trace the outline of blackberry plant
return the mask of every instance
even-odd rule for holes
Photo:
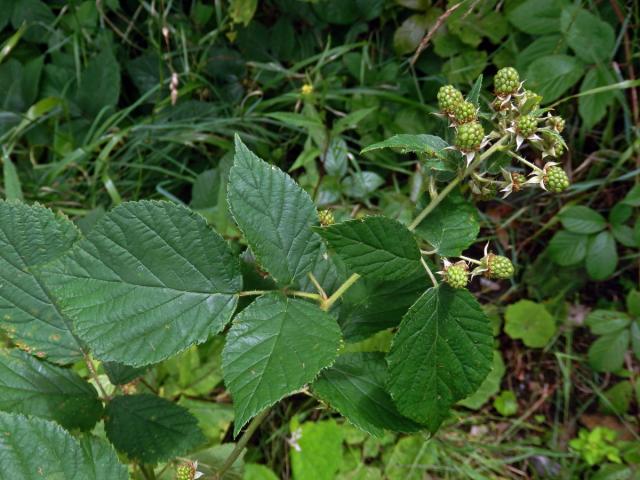
[[[24,433],[33,429],[46,469],[57,468],[60,456],[75,455],[64,462],[76,465],[78,474],[64,474],[64,478],[91,478],[84,470],[100,469],[100,478],[124,479],[126,474],[109,444],[89,437],[82,445],[56,425],[86,431],[104,418],[106,436],[116,450],[148,470],[160,462],[180,461],[175,471],[179,479],[199,478],[198,463],[184,460],[205,441],[197,422],[185,408],[153,394],[138,394],[128,385],[148,368],[216,335],[225,336],[222,357],[224,380],[235,410],[234,436],[244,435],[215,474],[221,478],[242,452],[243,446],[274,404],[301,390],[321,400],[364,431],[381,436],[385,430],[435,432],[450,418],[452,406],[477,390],[492,367],[493,351],[492,325],[475,297],[467,289],[476,275],[506,281],[516,272],[510,260],[486,249],[481,260],[461,254],[475,243],[479,228],[476,210],[458,187],[467,184],[474,193],[502,190],[505,195],[536,185],[554,194],[568,187],[567,175],[553,161],[538,167],[543,156],[556,154],[539,133],[562,145],[558,118],[531,106],[515,69],[502,69],[494,79],[496,95],[490,114],[478,115],[481,79],[466,100],[454,86],[443,87],[437,97],[442,111],[455,129],[453,145],[434,135],[400,135],[366,148],[363,152],[392,147],[419,154],[431,193],[418,203],[412,221],[405,223],[379,215],[337,222],[330,210],[318,212],[310,196],[290,176],[259,158],[236,135],[234,160],[227,187],[228,204],[247,252],[240,256],[200,215],[176,203],[153,201],[125,202],[105,214],[87,234],[81,233],[69,219],[39,205],[0,201],[0,322],[17,348],[0,356],[0,410],[0,429],[18,445]],[[410,300],[395,317],[361,323],[348,292],[357,283],[373,305],[385,289],[402,286]],[[358,341],[390,327],[395,332],[389,353],[364,355],[344,352],[344,343]],[[513,161],[499,178],[486,166],[494,154]],[[67,366],[83,360],[93,377],[93,386]],[[268,279],[257,289],[245,272],[252,268]],[[26,467],[10,457],[3,465],[3,473]],[[94,361],[101,362],[108,377],[96,375]],[[534,159],[529,161],[520,153],[526,143]],[[38,423],[29,423],[23,415],[43,417]],[[441,281],[432,272],[440,267]],[[521,168],[530,170],[526,180]]]

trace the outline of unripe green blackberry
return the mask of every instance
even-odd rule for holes
[[[463,262],[459,262],[448,266],[445,268],[444,275],[444,281],[454,288],[459,289],[466,288],[468,281],[468,269],[467,265]]]
[[[331,210],[329,210],[325,209],[318,212],[318,215],[321,226],[325,227],[328,226],[332,225],[335,223],[335,219],[333,214]]]
[[[512,94],[518,91],[520,84],[520,80],[518,72],[512,67],[506,67],[499,70],[494,77],[494,90],[496,95],[501,96]]]
[[[524,174],[517,172],[512,172],[511,175],[512,185],[512,189],[515,193],[516,192],[520,191],[523,187],[527,180],[526,176]]]
[[[471,122],[477,120],[477,110],[476,106],[472,103],[467,101],[462,101],[457,104],[454,108],[453,116],[457,124],[463,124]]]
[[[568,177],[565,171],[561,167],[553,165],[547,168],[546,167],[543,179],[544,185],[546,189],[552,192],[557,193],[564,191],[570,184]]]
[[[493,199],[497,196],[498,190],[498,185],[494,183],[489,183],[482,186],[481,191],[479,196],[481,200],[487,201]]]
[[[554,152],[556,157],[559,157],[563,155],[565,149],[563,143],[557,140],[555,140],[553,144]]]
[[[481,144],[485,134],[483,127],[479,122],[476,121],[467,123],[458,126],[455,141],[456,146],[462,151],[473,151],[478,149]]]
[[[555,130],[559,133],[561,133],[564,129],[565,125],[565,121],[562,117],[558,116],[552,116],[547,119],[547,125]]]
[[[437,96],[439,107],[441,112],[451,115],[453,114],[456,106],[460,103],[464,102],[464,98],[461,92],[451,85],[445,85],[439,89]]]
[[[521,115],[516,121],[516,129],[519,134],[523,137],[527,138],[535,134],[537,127],[537,118],[531,115]]]
[[[507,279],[513,276],[515,270],[511,261],[506,257],[497,255],[490,253],[483,260],[486,265],[486,277],[493,279]]]
[[[176,474],[176,480],[194,480],[196,472],[196,469],[193,463],[186,463],[177,467]]]

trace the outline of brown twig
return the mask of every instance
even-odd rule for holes
[[[414,66],[418,58],[422,52],[427,46],[431,39],[438,29],[452,13],[456,10],[461,6],[463,2],[461,2],[454,5],[447,10],[438,18],[433,26],[429,30],[425,36],[424,36],[410,61],[410,65]]]

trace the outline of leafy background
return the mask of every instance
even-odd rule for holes
[[[427,186],[425,172],[445,181],[451,176],[446,155],[425,161],[376,147],[361,155],[362,149],[397,134],[451,135],[433,114],[437,89],[448,82],[468,91],[481,73],[489,79],[497,68],[510,65],[567,120],[568,152],[562,159],[573,185],[560,199],[527,191],[506,200],[481,201],[475,209],[466,190],[452,195],[417,232],[447,256],[478,239],[477,254],[488,239],[517,264],[518,275],[512,284],[475,283],[473,289],[494,324],[493,370],[479,391],[463,401],[435,439],[409,433],[373,437],[358,430],[302,393],[279,405],[254,436],[243,458],[227,476],[235,478],[336,478],[632,478],[637,473],[640,334],[638,296],[639,196],[637,68],[639,11],[637,3],[547,0],[465,1],[446,20],[414,63],[411,58],[423,37],[454,2],[419,0],[254,0],[161,2],[0,0],[0,125],[3,197],[41,203],[70,218],[86,237],[100,243],[101,231],[92,229],[104,212],[126,200],[166,200],[195,211],[228,240],[233,254],[243,249],[226,200],[235,132],[262,158],[294,176],[318,207],[331,207],[339,221],[375,212],[407,223]],[[83,362],[64,368],[13,349],[0,355],[0,410],[45,418],[33,422],[15,414],[1,414],[2,429],[50,438],[52,466],[61,447],[77,452],[75,464],[58,466],[64,478],[91,478],[91,465],[101,458],[114,470],[110,478],[127,478],[101,437],[121,438],[117,446],[135,461],[128,468],[135,479],[150,476],[137,465],[154,462],[153,449],[166,451],[164,461],[187,455],[212,471],[225,460],[237,424],[222,377],[223,344],[211,331],[191,340],[207,341],[148,368],[153,359],[136,359],[139,370],[108,362],[91,364],[101,380],[115,390],[141,394],[137,404],[120,405],[117,414],[137,419],[130,431],[114,431],[96,395],[105,396],[85,381],[91,374]],[[423,277],[412,281],[362,281],[346,297],[338,323],[358,327],[343,331],[352,363],[364,362],[375,373],[379,353],[391,349],[389,331],[425,288]],[[39,239],[24,240],[24,266],[4,250],[0,277],[5,284],[16,277],[9,264],[23,267],[53,259],[79,235],[70,221],[38,209],[31,217],[64,234],[68,242],[46,247],[50,258],[40,258]],[[41,297],[53,331],[29,329],[30,312],[24,312],[24,332],[6,331],[5,346],[21,346],[20,334],[49,345],[62,320],[50,300]],[[181,442],[159,445],[148,424],[156,409],[173,409],[166,426],[182,432]],[[326,372],[317,386],[319,397],[338,384],[357,389],[358,377],[343,377],[347,363]],[[62,338],[53,361],[65,365],[82,359],[77,338]],[[245,256],[240,265],[245,287],[263,288],[266,281]],[[16,221],[0,210],[3,238],[20,233]],[[129,441],[131,431],[149,433],[144,451]],[[438,244],[439,234],[451,230],[467,242]],[[158,467],[158,478],[173,478],[176,461]],[[38,285],[37,271],[19,279],[30,292]],[[20,391],[38,385],[26,412]],[[465,223],[453,221],[450,211],[467,213]],[[296,278],[285,271],[278,281],[285,284]],[[381,398],[376,385],[368,385],[372,397]],[[313,93],[302,94],[302,85],[313,85]],[[10,465],[11,459],[0,455],[0,465]],[[614,431],[613,437],[602,434],[598,427]],[[170,292],[157,290],[159,302]]]

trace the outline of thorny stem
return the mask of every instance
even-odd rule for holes
[[[222,479],[225,473],[229,470],[240,455],[253,434],[268,415],[270,409],[266,409],[253,419],[242,435],[234,448],[216,475],[215,479]]]
[[[326,293],[318,281],[315,277],[312,272],[309,272],[309,276],[310,280],[320,295],[322,299],[322,300],[326,300],[328,298]]]
[[[511,135],[506,135],[502,137],[487,150],[477,157],[465,171],[462,176],[458,176],[447,185],[416,217],[409,226],[409,230],[413,231],[439,204],[460,182],[463,179],[474,171],[480,163],[501,148],[503,144]]]

